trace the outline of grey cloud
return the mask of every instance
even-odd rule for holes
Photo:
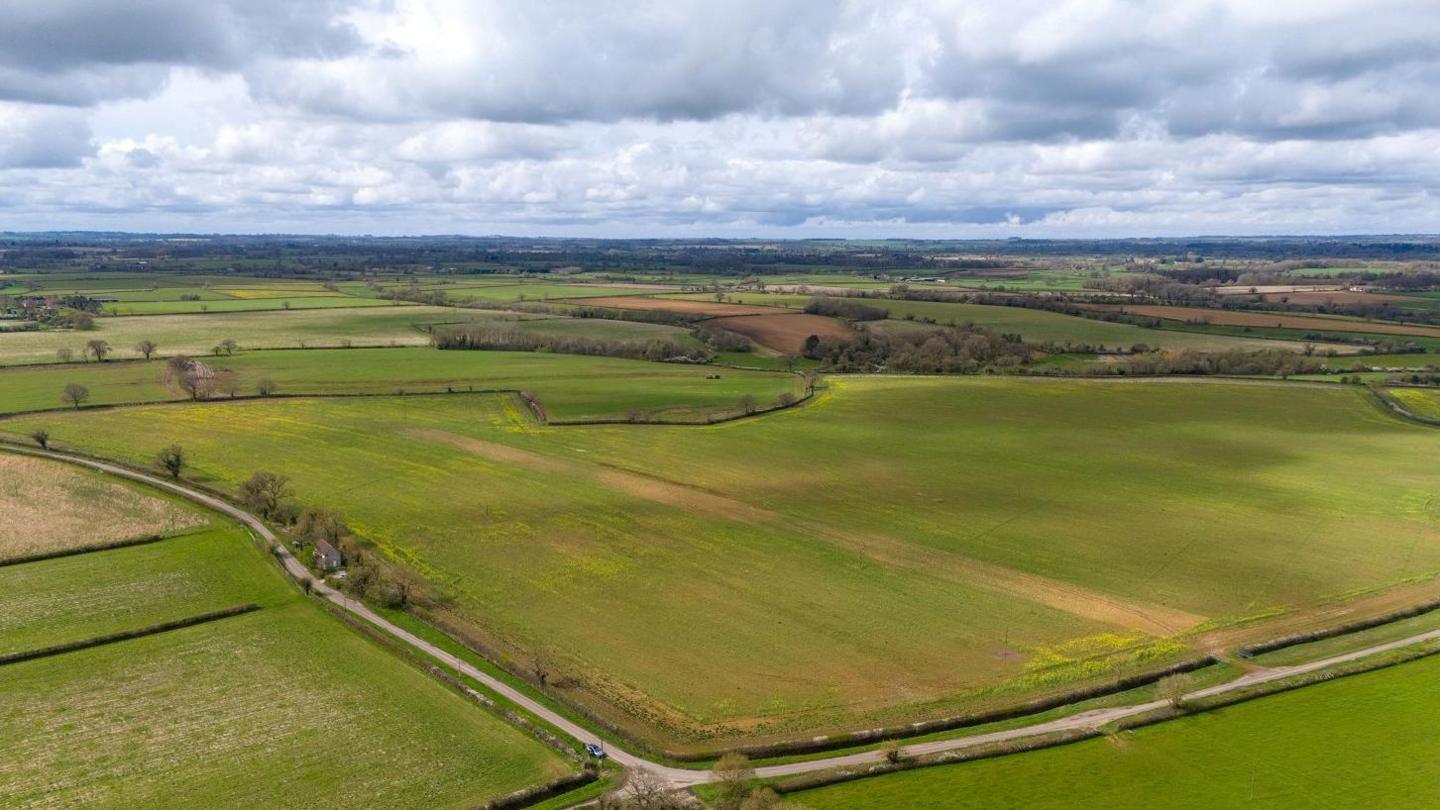
[[[82,158],[94,152],[90,127],[84,117],[70,110],[49,108],[21,107],[0,103],[0,169],[33,168],[58,168],[78,166]]]
[[[9,0],[0,7],[0,98],[87,106],[107,99],[140,97],[160,89],[171,66],[234,70],[265,56],[326,59],[354,51],[362,44],[353,29],[337,20],[340,12],[357,3],[344,0],[96,0]]]

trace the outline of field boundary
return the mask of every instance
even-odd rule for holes
[[[1334,638],[1383,626],[1430,613],[1440,609],[1440,600],[1435,600],[1367,619],[1328,627],[1309,632],[1293,634],[1237,648],[1236,654],[1247,659],[1260,655],[1312,642]]]
[[[889,727],[753,746],[728,747],[722,750],[689,752],[665,751],[665,757],[681,762],[708,761],[726,752],[738,752],[754,759],[766,759],[784,756],[811,754],[956,730],[1021,718],[1062,708],[1097,698],[1110,696],[1153,684],[1170,675],[1189,673],[1220,663],[1216,657],[1207,655],[1178,662],[1167,667],[1117,679],[1113,681],[991,710]]]
[[[106,543],[98,543],[10,558],[0,558],[0,568],[38,562],[111,550],[120,549],[151,544],[188,535],[190,532],[182,534],[168,535],[154,534]]]
[[[1434,427],[1440,427],[1440,420],[1415,414],[1393,397],[1383,390],[1382,386],[1372,385],[1367,387],[1374,398],[1385,410],[1404,420],[1423,425]]]
[[[253,603],[247,604],[149,626],[38,649],[0,655],[0,666],[44,658],[159,634],[217,621],[260,610],[260,606]]]
[[[901,755],[897,761],[883,761],[784,778],[766,784],[781,795],[921,768],[969,762],[1057,747],[1120,732],[1141,728],[1188,716],[1209,712],[1349,676],[1383,670],[1440,653],[1440,644],[1406,649],[1392,656],[1377,659],[1361,658],[1358,663],[1342,662],[1331,668],[1322,668],[1259,684],[1254,688],[1230,690],[1212,695],[1201,695],[1204,690],[1182,698],[1179,706],[1161,700],[1126,708],[1131,712],[1108,723],[992,742],[916,756]],[[1431,638],[1412,642],[1418,645],[1435,639]]]

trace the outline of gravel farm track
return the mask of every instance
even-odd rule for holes
[[[521,691],[390,622],[361,603],[318,581],[312,592],[452,670],[459,671],[582,743],[603,743],[610,759],[627,768],[644,769],[679,789],[713,781],[710,770],[680,768],[653,761],[629,751],[565,717]],[[238,520],[268,542],[276,543],[277,556],[285,570],[297,581],[311,574],[280,542],[273,532],[256,516],[220,498],[175,482],[112,463],[64,453],[3,445],[2,450],[74,464],[166,491]],[[1090,729],[1166,707],[1165,699],[1145,703],[1105,708],[1005,730],[916,743],[903,748],[907,756],[933,754],[1066,731]],[[1440,638],[1440,629],[1305,663],[1274,668],[1258,667],[1231,681],[1190,692],[1185,699],[1209,698],[1312,672]],[[886,758],[883,749],[755,768],[758,778],[773,778],[882,762]]]

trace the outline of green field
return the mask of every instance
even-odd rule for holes
[[[152,544],[93,552],[41,562],[0,567],[0,655],[62,644],[180,619],[253,602],[270,604],[289,601],[290,593],[278,578],[257,578],[255,554],[244,547],[248,537],[241,529],[228,527],[207,530]]]
[[[782,391],[799,392],[799,381],[792,375],[598,357],[528,352],[443,351],[423,348],[260,351],[206,360],[210,365],[235,371],[243,393],[252,394],[259,379],[273,380],[281,394],[393,393],[477,389],[517,389],[535,392],[552,419],[623,418],[632,409],[672,419],[703,418],[706,413],[733,413],[742,395],[751,394],[762,404],[773,402]],[[0,369],[0,414],[63,407],[59,396],[65,385],[74,381],[90,388],[92,404],[154,402],[186,398],[182,391],[162,385],[163,363],[157,360]]]
[[[1396,400],[1407,410],[1419,416],[1432,419],[1440,419],[1440,389],[1399,387],[1386,387],[1385,393]]]
[[[0,674],[0,737],[8,751],[0,767],[8,807],[39,807],[82,803],[89,807],[257,807],[302,802],[311,807],[462,807],[561,775],[568,769],[560,757],[305,604],[294,603],[187,629],[6,667]]]
[[[58,349],[71,348],[77,360],[81,359],[86,341],[103,338],[113,346],[115,359],[139,357],[133,348],[141,339],[157,342],[161,354],[207,354],[215,345],[226,338],[236,340],[242,348],[257,348],[341,346],[346,339],[358,346],[425,345],[430,338],[416,328],[418,324],[472,320],[473,314],[449,308],[408,306],[398,307],[349,308],[283,312],[249,312],[97,318],[93,331],[54,330],[0,334],[0,365],[54,362]]]
[[[1185,653],[1188,640],[1162,640],[1191,625],[1215,626],[1440,571],[1432,466],[1440,437],[1431,429],[1388,417],[1356,389],[1236,384],[843,377],[813,406],[711,428],[537,428],[502,397],[265,401],[50,414],[0,422],[15,434],[45,423],[62,444],[140,462],[177,440],[189,450],[200,478],[229,488],[258,468],[291,474],[301,501],[341,508],[356,531],[452,600],[447,618],[520,660],[538,649],[575,683],[569,694],[597,711],[620,706],[628,724],[673,739],[721,739],[742,728],[752,737],[927,714],[1061,686]]]
[[[138,300],[104,304],[102,310],[105,314],[118,316],[211,313],[274,310],[299,310],[391,306],[394,302],[371,298],[355,298],[333,295],[321,296],[303,295],[302,296],[260,297],[244,299],[222,298],[218,300],[185,301],[175,300]]]
[[[6,807],[248,807],[302,804],[315,807],[466,807],[574,771],[574,765],[532,737],[506,724],[331,617],[286,582],[246,530],[227,526],[150,544],[0,567],[0,654],[37,649],[146,627],[250,603],[260,610],[189,627],[0,667],[0,794]],[[24,497],[0,490],[0,515],[32,506]],[[29,463],[69,471],[68,465],[24,458]]]
[[[940,324],[972,323],[999,333],[1018,333],[1027,341],[1036,342],[1079,343],[1115,349],[1127,349],[1136,344],[1165,348],[1221,351],[1230,349],[1301,348],[1301,343],[1172,330],[1150,329],[1130,324],[1110,322],[1035,309],[989,305],[882,299],[861,299],[859,303],[888,310],[892,319],[902,322],[907,315],[920,319],[929,318]],[[727,300],[750,304],[802,308],[812,297],[803,295],[736,293],[727,296]],[[700,297],[675,295],[666,297]]]
[[[475,286],[463,285],[439,285],[431,288],[445,291],[452,300],[491,303],[508,303],[520,301],[541,301],[605,296],[641,294],[653,291],[628,287],[611,287],[596,285],[573,285],[542,283],[502,285],[487,284]]]
[[[1440,719],[1440,657],[1432,657],[1153,726],[1052,749],[956,765],[932,767],[786,795],[786,799],[816,810],[864,808],[1068,808],[1079,807],[1146,808],[1152,807],[1203,808],[1248,806],[1354,808],[1435,806],[1440,800],[1440,762],[1435,756],[1434,726]]]

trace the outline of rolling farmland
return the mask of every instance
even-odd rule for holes
[[[352,807],[359,803],[422,807],[474,804],[574,770],[559,754],[436,682],[372,641],[353,632],[307,600],[277,573],[247,531],[219,526],[152,543],[0,566],[0,657],[78,643],[78,649],[21,660],[0,660],[0,740],[8,753],[0,762],[5,806],[22,808],[80,804],[95,807],[250,807],[291,801],[300,792],[311,807]],[[93,482],[65,482],[57,471],[91,477],[64,464],[6,453],[0,461],[36,465],[25,476],[86,495]],[[37,490],[0,490],[0,514],[34,508]],[[105,480],[137,502],[164,499]],[[334,767],[338,729],[343,729],[345,768]],[[60,514],[67,506],[47,489],[46,513]],[[137,519],[130,530],[166,530],[165,521],[145,525]],[[103,493],[81,503],[84,508],[104,508]]]
[[[1429,460],[1440,436],[1383,415],[1357,391],[1328,387],[880,378],[841,378],[815,405],[763,419],[712,428],[539,428],[492,396],[262,402],[152,407],[12,419],[0,427],[21,434],[43,421],[65,445],[141,461],[170,440],[186,444],[199,477],[227,487],[264,466],[292,475],[299,499],[344,510],[356,532],[455,602],[441,618],[518,656],[542,652],[576,682],[572,698],[626,710],[614,719],[692,739],[723,738],[734,727],[790,733],[906,714],[1005,699],[1185,655],[1195,633],[1242,619],[1305,611],[1330,597],[1403,583],[1440,565],[1428,503]],[[685,676],[700,660],[726,663],[701,683]],[[916,419],[931,427],[922,444],[904,439]],[[1346,487],[1357,474],[1385,487]],[[603,617],[603,639],[588,632]]]

